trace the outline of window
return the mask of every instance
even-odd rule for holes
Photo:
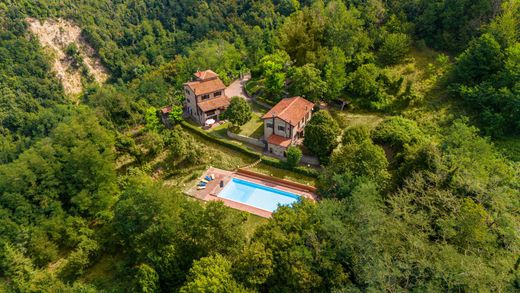
[[[187,89],[185,89],[185,93],[188,95],[190,95],[190,91]]]
[[[204,100],[209,99],[209,95],[205,94],[207,95],[202,95],[201,99]]]
[[[215,98],[216,97],[221,96],[222,92],[220,91],[218,91],[214,93]]]
[[[285,131],[285,127],[283,126],[278,126],[278,130],[281,131]]]
[[[273,128],[273,124],[271,123],[266,123],[268,129],[269,128]]]

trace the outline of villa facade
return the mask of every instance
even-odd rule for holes
[[[305,126],[311,118],[312,115],[313,103],[301,97],[284,98],[262,117],[264,124],[264,139],[266,143],[268,152],[280,156],[285,156],[286,149],[290,146],[300,144],[304,137],[304,130]]]
[[[200,124],[204,125],[208,119],[213,119],[219,122],[221,113],[230,105],[230,99],[225,94],[226,87],[217,74],[210,70],[196,72],[194,75],[195,79],[184,84],[185,96],[185,107],[187,114]]]

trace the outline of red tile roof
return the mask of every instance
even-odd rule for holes
[[[195,73],[194,75],[195,75],[197,79],[202,80],[213,79],[218,77],[218,74],[214,72],[211,70],[207,70],[203,71],[200,71]]]
[[[284,137],[277,135],[273,134],[267,138],[267,142],[270,144],[278,145],[284,147],[289,147],[291,143],[291,139],[289,138]]]
[[[268,112],[261,118],[264,119],[276,117],[281,119],[287,122],[293,126],[296,126],[308,113],[312,111],[314,104],[311,102],[301,97],[297,96],[298,97],[284,98],[278,103]]]
[[[190,82],[185,83],[186,86],[190,87],[195,94],[197,96],[207,94],[221,90],[222,91],[224,91],[226,87],[223,83],[218,77],[214,79],[198,80]]]
[[[171,106],[167,106],[169,107],[162,108],[161,111],[163,114],[167,114],[171,112],[172,108]]]
[[[205,112],[221,108],[227,108],[228,105],[229,107],[230,101],[231,99],[224,95],[223,96],[216,98],[214,98],[204,101],[198,103],[199,108],[204,112]]]

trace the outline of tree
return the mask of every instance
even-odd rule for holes
[[[302,157],[302,153],[300,149],[297,147],[292,146],[287,149],[286,156],[287,161],[286,162],[289,167],[293,167],[297,166],[300,161]]]
[[[379,56],[382,62],[387,65],[392,65],[400,63],[408,53],[410,48],[410,40],[407,34],[401,33],[390,33],[385,37],[382,45],[379,51]]]
[[[250,104],[246,100],[241,97],[236,96],[232,98],[230,104],[224,113],[224,117],[232,123],[235,128],[239,128],[250,120],[252,116],[252,112]]]
[[[304,145],[319,158],[322,163],[327,162],[328,156],[337,145],[338,143],[338,138],[340,130],[335,120],[331,117],[329,113],[325,111],[319,111],[314,113],[311,119],[305,128]]]
[[[160,125],[161,125],[160,121],[158,117],[157,109],[154,107],[150,107],[146,110],[146,114],[145,118],[146,122],[146,126],[149,130],[156,131],[160,129]]]
[[[404,118],[400,116],[393,116],[386,119],[377,126],[372,133],[373,140],[378,143],[388,145],[399,151],[403,149],[405,145],[409,144],[420,143],[427,139],[415,121]]]
[[[290,59],[285,51],[277,51],[270,55],[264,56],[260,61],[260,70],[261,74],[264,79],[264,88],[267,94],[271,96],[276,96],[281,94],[285,86],[286,74],[286,70],[290,63]]]
[[[378,103],[384,102],[386,95],[381,79],[382,74],[381,69],[374,64],[368,63],[360,66],[353,72],[348,75],[347,82],[347,88],[348,92],[354,95],[362,106],[373,108],[378,108]]]
[[[494,74],[500,69],[503,64],[503,53],[499,44],[491,34],[484,34],[479,38],[472,41],[467,49],[456,59],[456,63],[453,69],[453,75],[456,82],[468,85],[474,85],[480,83]]]
[[[138,291],[144,293],[153,293],[159,291],[159,276],[155,270],[147,264],[143,263],[137,267],[136,280]]]
[[[292,94],[296,96],[301,96],[310,100],[314,102],[317,102],[324,97],[323,96],[326,90],[326,85],[321,78],[321,72],[319,69],[315,68],[314,64],[306,64],[303,66],[294,68],[291,77],[292,82],[291,87]]]
[[[326,96],[329,101],[339,98],[343,91],[346,85],[347,80],[346,67],[346,59],[344,54],[342,50],[336,47],[334,47],[328,56],[328,60],[325,66],[325,75],[324,80],[326,87]]]
[[[175,123],[182,121],[183,110],[182,106],[178,105],[174,105],[173,107],[172,105],[171,111],[168,117],[169,119]]]
[[[217,293],[234,292],[247,292],[247,290],[236,282],[231,273],[231,262],[218,253],[216,255],[203,258],[194,262],[192,267],[190,270],[187,281],[179,291],[185,293],[198,292],[213,292]]]

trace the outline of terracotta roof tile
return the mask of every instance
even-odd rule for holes
[[[167,106],[169,107],[165,107],[161,109],[161,111],[163,114],[167,114],[171,112],[172,108],[171,106]]]
[[[213,98],[209,100],[203,101],[198,103],[199,108],[204,112],[217,109],[220,108],[227,108],[228,105],[229,107],[230,101],[231,99],[226,96],[222,96],[217,98]]]
[[[194,75],[195,75],[197,79],[202,80],[217,78],[218,76],[218,74],[211,70],[206,70],[204,71],[200,71],[195,73]]]
[[[267,142],[270,144],[278,145],[284,147],[289,147],[291,143],[291,139],[289,138],[284,137],[277,135],[273,134],[267,138]]]
[[[203,80],[199,80],[185,83],[186,86],[190,87],[195,94],[197,96],[210,93],[221,90],[222,92],[226,88],[224,84],[219,78],[214,78],[216,79]]]
[[[313,109],[314,105],[313,103],[301,97],[292,97],[290,98],[284,98],[266,113],[262,118],[263,119],[271,118],[276,117],[281,119],[287,122],[293,126],[295,126]]]

